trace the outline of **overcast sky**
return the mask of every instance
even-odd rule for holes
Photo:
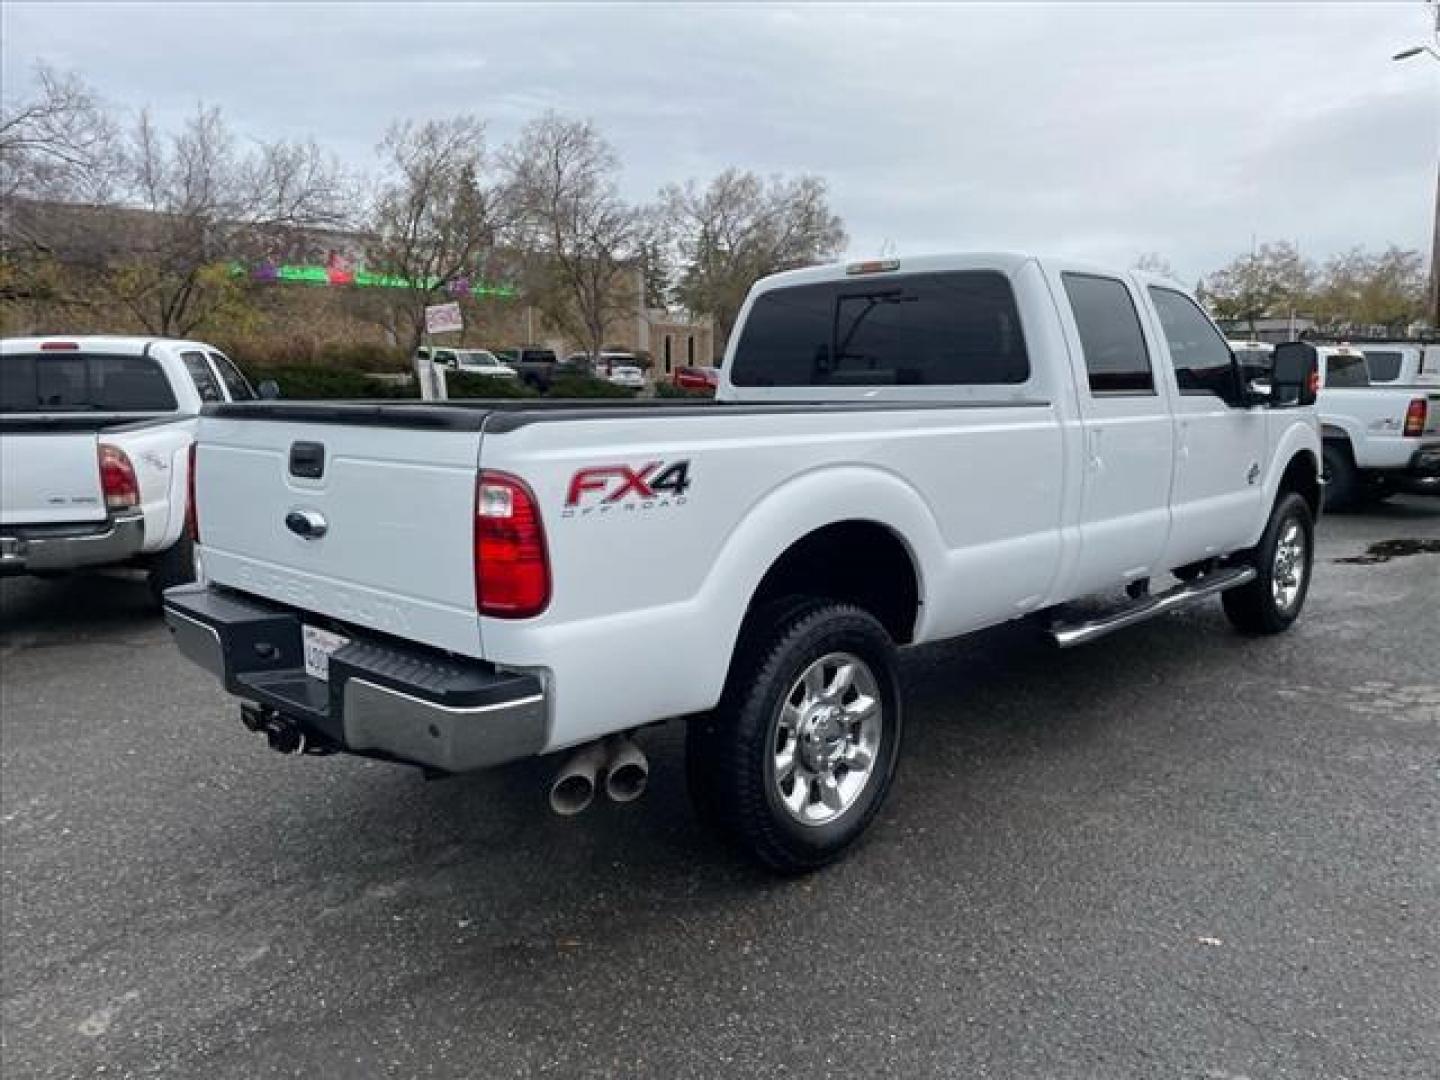
[[[1143,251],[1161,252],[1188,283],[1259,239],[1288,238],[1316,258],[1357,245],[1428,248],[1440,141],[1440,61],[1388,59],[1400,47],[1432,40],[1421,3],[1010,5],[653,5],[121,4],[7,3],[0,10],[5,95],[24,94],[36,60],[80,71],[110,100],[132,110],[148,105],[162,124],[175,125],[200,101],[221,106],[238,133],[259,138],[314,136],[350,165],[371,167],[375,143],[391,119],[472,112],[488,119],[493,144],[546,108],[593,118],[621,153],[625,194],[645,202],[664,181],[707,177],[731,164],[766,173],[815,172],[827,179],[856,254],[1002,248],[1050,251],[1128,265]]]

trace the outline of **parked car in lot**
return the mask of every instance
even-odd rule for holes
[[[0,340],[0,572],[50,575],[82,568],[128,565],[145,569],[157,601],[165,588],[194,578],[193,546],[184,532],[192,442],[202,404],[252,400],[256,393],[228,358],[204,342],[131,337],[44,337]]]
[[[672,377],[673,385],[682,389],[715,392],[719,385],[719,372],[716,368],[692,366],[682,366],[676,369]]]
[[[540,390],[547,389],[557,374],[564,374],[563,369],[557,373],[557,366],[561,364],[556,354],[552,349],[534,346],[523,346],[500,351],[499,359],[515,370],[519,378],[526,384]]]
[[[611,368],[607,378],[614,384],[625,388],[639,391],[645,389],[647,384],[643,371],[638,366],[618,365]]]
[[[417,358],[429,359],[439,367],[471,375],[511,380],[517,378],[516,369],[502,362],[492,351],[480,349],[453,349],[434,347],[421,347],[417,352]]]
[[[1440,495],[1440,386],[1373,385],[1369,372],[1370,358],[1354,345],[1319,346],[1320,382],[1318,409],[1323,427],[1326,507],[1336,510],[1398,491]]]
[[[1079,645],[1177,606],[1219,595],[1230,621],[1246,635],[1283,632],[1301,615],[1310,579],[1322,444],[1313,405],[1315,350],[1299,342],[1276,349],[1268,387],[1249,386],[1219,331],[1190,296],[1162,280],[1055,259],[983,254],[879,261],[784,272],[754,286],[732,334],[717,401],[220,404],[202,417],[197,466],[197,527],[209,583],[168,593],[166,614],[178,646],[242,701],[242,719],[279,750],[345,751],[450,774],[568,748],[550,794],[557,810],[578,812],[601,787],[618,800],[638,795],[649,766],[630,733],[661,718],[688,717],[686,772],[701,813],[765,864],[788,872],[816,867],[840,854],[878,814],[895,772],[904,723],[895,650],[1027,617],[1062,646]],[[1094,593],[1114,597],[1108,611],[1067,606]]]

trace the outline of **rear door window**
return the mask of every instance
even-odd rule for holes
[[[222,354],[212,351],[209,355],[232,401],[247,401],[257,399],[257,394],[248,381],[235,365]]]
[[[1374,382],[1391,382],[1400,378],[1403,356],[1402,352],[1387,350],[1367,350],[1364,353],[1370,380]]]
[[[1086,274],[1064,273],[1062,277],[1079,335],[1092,394],[1155,394],[1153,370],[1136,308],[1128,287],[1118,279]]]
[[[0,359],[0,401],[8,412],[168,412],[177,409],[176,398],[160,365],[150,357],[56,351],[11,356]]]
[[[1013,291],[1005,276],[991,270],[907,275],[789,287],[764,292],[752,306],[738,341],[731,381],[737,386],[778,387],[870,385],[924,386],[1018,384],[1029,379],[1030,368]]]
[[[1224,338],[1194,302],[1183,294],[1170,289],[1152,286],[1149,291],[1157,312],[1169,350],[1180,393],[1184,395],[1212,394],[1229,403],[1239,402],[1239,392],[1232,353]]]
[[[224,401],[224,397],[219,383],[202,353],[197,351],[187,351],[182,354],[182,360],[189,376],[202,401],[207,403]]]

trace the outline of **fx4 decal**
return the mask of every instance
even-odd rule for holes
[[[639,466],[619,465],[592,466],[580,469],[572,477],[568,488],[563,517],[622,511],[648,510],[684,504],[691,482],[689,474],[690,461],[684,460],[674,462],[652,461]]]

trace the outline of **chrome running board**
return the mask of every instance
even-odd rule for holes
[[[1162,593],[1143,597],[1106,616],[1074,624],[1056,623],[1049,632],[1057,645],[1066,648],[1088,643],[1112,632],[1135,624],[1188,604],[1248,583],[1256,578],[1256,569],[1251,566],[1241,566],[1214,571]]]

